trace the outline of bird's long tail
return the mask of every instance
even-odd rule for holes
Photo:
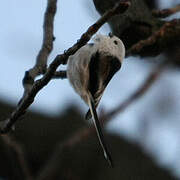
[[[90,92],[89,91],[88,103],[92,117],[94,125],[95,125],[95,127],[99,141],[104,153],[104,156],[112,168],[113,166],[112,159],[110,154],[107,149],[107,147],[104,140],[104,136],[101,128],[100,122],[99,122],[95,106],[94,105],[94,101],[92,96]]]

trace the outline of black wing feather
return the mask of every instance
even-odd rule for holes
[[[96,52],[95,55],[92,56],[89,66],[89,78],[90,76],[89,83],[89,91],[91,92],[92,96],[94,99],[95,106],[97,107],[99,103],[101,96],[99,99],[100,94],[102,94],[107,85],[114,75],[121,67],[121,63],[118,58],[111,56],[101,57],[104,55],[102,55],[98,52]],[[104,78],[103,81],[103,85],[100,91],[99,84],[99,78]],[[87,120],[91,119],[91,114],[89,109],[88,112],[86,114],[85,119]],[[103,75],[99,74],[102,73],[103,73]],[[98,76],[102,75],[101,76],[101,77]],[[104,58],[104,62],[103,60]]]

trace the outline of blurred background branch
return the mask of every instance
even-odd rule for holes
[[[14,151],[15,153],[15,157],[17,157],[13,159],[14,161],[19,163],[20,169],[22,172],[24,179],[29,180],[33,180],[34,178],[32,176],[28,163],[26,159],[26,157],[23,146],[22,144],[18,143],[16,139],[9,134],[4,135],[0,136],[0,137],[3,141],[8,147],[10,149],[9,153],[10,152]]]
[[[133,55],[149,56],[156,55],[161,52],[163,51],[171,45],[176,44],[180,35],[180,21],[179,19],[175,19],[169,22],[165,22],[163,26],[158,30],[151,35],[147,39],[143,40],[141,40],[135,44],[126,52],[126,56]],[[173,61],[172,63],[174,63]]]
[[[171,64],[167,61],[163,61],[158,65],[152,71],[141,86],[130,96],[122,103],[115,108],[104,116],[109,120],[113,118],[114,116],[123,111],[130,105],[135,101],[143,96],[151,87],[154,83],[160,76],[165,69],[165,68],[169,66]]]
[[[156,10],[152,11],[153,16],[157,17],[158,18],[165,18],[180,11],[180,4],[176,5],[175,7],[166,9],[158,10]]]

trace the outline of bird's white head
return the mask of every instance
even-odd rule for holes
[[[112,55],[118,58],[121,62],[121,64],[125,56],[125,47],[123,43],[118,37],[113,35],[110,33],[108,36],[106,35],[97,34],[93,39],[94,42],[100,51],[103,52],[108,55]]]

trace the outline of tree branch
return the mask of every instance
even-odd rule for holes
[[[53,78],[56,79],[63,79],[67,78],[67,76],[66,71],[56,71],[54,74]]]
[[[48,0],[48,2],[46,10],[44,15],[43,34],[43,41],[42,46],[37,56],[35,66],[28,71],[27,70],[23,79],[24,92],[24,96],[26,96],[33,86],[34,80],[38,75],[43,74],[46,72],[46,69],[48,57],[51,52],[53,48],[53,43],[54,37],[53,33],[54,25],[53,25],[57,7],[57,0]]]
[[[132,55],[140,55],[142,56],[147,55],[148,52],[150,56],[159,54],[162,50],[167,48],[167,44],[168,46],[173,43],[172,42],[176,41],[176,42],[180,41],[180,38],[177,38],[178,36],[180,37],[180,21],[179,19],[175,19],[173,20],[165,23],[159,30],[154,33],[148,38],[144,40],[141,40],[135,44],[129,49],[126,52],[126,57]]]
[[[178,5],[172,8],[165,9],[161,10],[153,10],[152,13],[153,16],[159,18],[165,18],[180,11],[180,4],[178,4]]]
[[[116,15],[120,13],[124,13],[130,5],[131,4],[127,1],[128,2],[121,2],[117,3],[114,7],[105,13],[96,23],[89,27],[87,31],[81,36],[80,40],[70,48],[66,51],[65,50],[64,54],[58,55],[56,57],[53,61],[49,66],[46,72],[43,77],[35,82],[30,89],[26,96],[23,97],[17,107],[12,113],[9,118],[5,120],[1,128],[0,132],[1,134],[6,133],[11,130],[11,128],[18,119],[20,117],[25,113],[27,108],[32,104],[36,95],[42,88],[46,86],[53,77],[55,72],[59,65],[64,64],[68,63],[67,62],[68,57],[73,54],[80,48],[86,44],[90,39],[99,29],[102,25],[108,21],[111,17]]]
[[[154,83],[160,76],[165,68],[169,65],[169,61],[164,61],[164,62],[160,64],[151,72],[147,78],[139,88],[130,96],[122,103],[114,109],[111,111],[105,114],[105,118],[109,121],[110,120],[116,115],[123,111],[130,105],[135,101],[144,95],[151,87]]]
[[[28,165],[26,158],[25,160],[25,155],[24,150],[21,144],[18,143],[13,137],[8,134],[9,135],[2,135],[1,138],[7,146],[8,146],[16,153],[19,164],[24,175],[24,178],[27,180],[32,180],[33,178],[32,173],[31,175],[30,169]]]
[[[95,128],[92,126],[91,125],[88,129],[87,127],[82,128],[71,135],[71,137],[67,139],[63,142],[61,142],[58,144],[57,145],[52,153],[51,157],[50,158],[39,173],[36,179],[41,180],[47,180],[51,179],[58,173],[58,169],[62,166],[63,166],[63,154],[74,147],[75,145],[79,145],[77,144],[82,142],[82,141],[87,139],[91,134],[95,133]]]

